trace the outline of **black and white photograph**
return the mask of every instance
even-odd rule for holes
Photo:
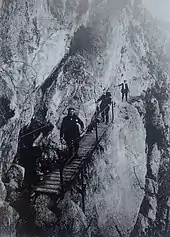
[[[170,237],[170,0],[0,0],[0,237]]]

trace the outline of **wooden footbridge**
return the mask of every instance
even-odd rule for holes
[[[45,176],[43,180],[39,182],[35,189],[35,193],[42,193],[50,195],[54,194],[57,199],[62,199],[67,191],[71,190],[74,184],[76,184],[77,180],[80,180],[81,184],[81,188],[80,191],[82,195],[82,208],[85,212],[84,195],[85,190],[84,179],[84,175],[85,169],[94,152],[98,147],[100,142],[107,131],[109,126],[113,123],[114,118],[113,107],[114,107],[112,103],[112,108],[110,116],[112,121],[108,124],[103,123],[105,122],[100,122],[98,118],[99,114],[96,117],[95,124],[93,120],[94,130],[90,131],[88,129],[84,136],[81,138],[80,143],[78,154],[76,156],[72,156],[68,161],[64,163],[60,160],[57,167],[54,168],[53,172]]]

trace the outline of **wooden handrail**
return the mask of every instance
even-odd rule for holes
[[[63,175],[63,171],[65,167],[73,158],[76,153],[76,151],[67,161],[65,164],[60,158],[59,163],[59,165],[60,179],[61,193],[63,196],[64,192],[64,184]],[[97,120],[100,114],[104,111],[110,106],[108,105],[105,109],[101,111],[99,110],[100,111],[96,110],[96,113],[97,111],[95,118],[95,125],[96,139],[96,143],[97,145],[99,141],[98,126],[98,122]],[[114,119],[114,108],[113,110],[114,105],[112,101],[111,107],[112,105],[112,123]],[[83,174],[80,176],[83,178],[82,176]],[[71,144],[72,145],[75,143]]]

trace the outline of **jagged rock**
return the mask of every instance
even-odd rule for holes
[[[149,200],[149,205],[150,207],[148,211],[148,218],[153,221],[155,221],[156,217],[157,207],[157,200],[155,196],[154,197],[150,197]]]
[[[142,237],[146,236],[147,232],[149,226],[148,219],[141,214],[139,213],[135,227],[133,231],[131,232],[130,237],[134,237],[139,236],[137,237]]]
[[[0,180],[0,199],[4,201],[6,198],[7,193],[6,188],[3,182]]]
[[[158,174],[159,168],[160,163],[161,155],[160,151],[158,150],[158,146],[155,144],[152,150],[152,154],[151,154],[149,162],[150,166],[151,172],[154,178],[156,179]]]
[[[146,184],[147,190],[150,194],[151,195],[156,195],[158,191],[158,183],[155,181],[149,178],[146,178]]]
[[[22,166],[15,164],[13,164],[8,171],[6,177],[6,182],[5,184],[7,192],[7,201],[12,204],[13,204],[20,199],[20,197],[21,193],[18,190],[22,185],[24,178],[25,170]]]
[[[137,107],[138,113],[139,111],[140,116],[144,116],[145,112],[146,112],[145,109],[144,104],[141,98],[140,98],[134,102],[133,103],[133,107],[134,105],[136,109]]]
[[[163,123],[162,116],[160,111],[159,104],[156,98],[152,98],[151,101],[150,108],[152,115],[152,123],[155,127],[160,128],[164,126]]]
[[[13,186],[7,186],[9,185],[6,186],[7,192],[7,196],[6,201],[8,201],[12,206],[16,204],[15,203],[19,201],[21,196],[21,192],[20,192],[16,190],[14,190]]]
[[[13,164],[10,168],[7,173],[7,182],[10,187],[13,187],[13,189],[17,189],[17,188],[21,187],[24,179],[25,169],[21,166],[17,164]]]
[[[19,218],[19,216],[15,209],[11,207],[8,203],[0,201],[0,232],[0,236],[5,237],[12,237],[16,236],[16,228],[17,222]]]
[[[35,224],[40,228],[46,230],[53,226],[54,225],[56,225],[57,221],[57,216],[49,209],[50,203],[51,202],[49,197],[45,195],[39,195],[36,200],[35,203],[34,207],[35,213]]]
[[[88,229],[87,221],[85,216],[83,212],[82,213],[82,209],[69,198],[65,198],[59,206],[59,207],[61,210],[62,211],[60,220],[59,225],[60,223],[60,229],[64,230],[65,228],[69,234],[67,235],[72,234],[72,236],[77,237],[84,237],[89,236]],[[70,232],[70,233],[68,232],[69,230]]]

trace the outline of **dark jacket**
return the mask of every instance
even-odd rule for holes
[[[109,105],[111,104],[112,100],[111,101],[111,96],[105,95],[106,94],[103,95],[96,101],[99,102],[101,101],[100,108],[102,110],[108,107],[108,111],[109,109]]]
[[[117,86],[121,86],[121,93],[125,93],[130,92],[129,89],[129,88],[127,83],[122,83]]]
[[[67,115],[68,116],[64,117],[61,125],[60,136],[60,138],[64,138],[66,141],[78,139],[76,138],[80,137],[79,124],[83,130],[84,129],[84,125],[80,118],[76,115],[71,116]]]

